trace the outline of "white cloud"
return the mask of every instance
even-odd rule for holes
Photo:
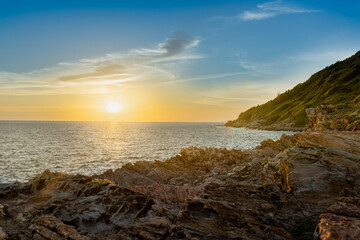
[[[301,7],[285,3],[281,0],[277,0],[279,1],[274,1],[266,2],[262,4],[258,4],[255,9],[250,10],[246,10],[242,12],[235,16],[229,16],[231,17],[219,16],[213,17],[212,20],[221,20],[229,22],[244,21],[258,20],[262,20],[278,16],[279,15],[291,14],[308,13],[319,12],[319,10],[314,10],[302,8]]]
[[[283,3],[282,0],[277,0],[279,1],[275,1],[267,2],[262,4],[258,4],[256,9],[255,10],[251,10],[245,11],[239,14],[238,18],[242,20],[261,20],[273,17],[280,15],[286,14],[305,13],[310,13],[319,11],[317,10],[311,10],[302,8],[295,6],[291,6]]]
[[[240,18],[243,20],[260,20],[276,16],[276,14],[275,13],[265,12],[259,12],[245,11],[239,15],[239,19]]]
[[[64,93],[93,93],[105,91],[113,86],[121,86],[127,82],[139,80],[142,81],[167,81],[175,78],[175,74],[164,67],[166,62],[184,62],[204,57],[193,52],[193,49],[200,43],[200,39],[195,39],[181,32],[175,32],[171,36],[154,48],[144,49],[133,49],[126,53],[122,53],[116,52],[93,58],[80,59],[73,62],[62,62],[54,66],[20,74],[9,72],[0,72],[0,94],[48,94],[55,93],[59,94]],[[98,86],[102,86],[99,90]]]

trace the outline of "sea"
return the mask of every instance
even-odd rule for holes
[[[243,128],[231,128],[217,125],[222,123],[134,123],[112,122],[50,122],[36,121],[0,121],[0,182],[27,181],[36,175],[47,169],[58,172],[77,173],[89,175],[101,173],[109,169],[116,169],[125,164],[142,160],[144,161],[165,160],[177,155],[181,149],[191,146],[202,147],[212,147],[232,149],[248,149],[259,145],[264,139],[278,140],[282,134],[293,134],[293,132],[255,130]]]

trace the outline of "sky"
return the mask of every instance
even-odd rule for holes
[[[191,122],[224,122],[237,117],[239,113],[255,105],[264,103],[309,78],[312,74],[337,61],[345,59],[360,50],[360,3],[356,1],[334,1],[316,0],[293,1],[281,0],[273,1],[179,0],[153,1],[67,0],[38,1],[0,0],[0,120],[86,121]],[[120,111],[113,113],[106,110],[109,104],[119,104]]]

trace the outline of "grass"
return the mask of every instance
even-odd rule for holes
[[[96,179],[92,179],[90,183],[95,184],[107,184],[116,185],[115,183],[107,179],[100,179],[94,178]]]
[[[343,114],[347,114],[360,108],[360,51],[351,57],[327,67],[311,76],[308,80],[303,83],[299,84],[292,89],[278,95],[275,99],[271,100],[266,103],[249,109],[239,115],[238,119],[233,121],[229,121],[226,125],[230,126],[234,125],[243,126],[255,120],[262,120],[266,126],[286,120],[291,120],[298,127],[304,127],[307,122],[307,117],[305,111],[306,108],[315,107],[321,104],[344,104]]]

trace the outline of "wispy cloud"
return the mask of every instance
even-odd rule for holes
[[[258,4],[256,9],[252,10],[245,11],[239,14],[238,18],[242,20],[261,20],[273,17],[280,15],[288,14],[305,13],[310,13],[318,11],[319,10],[312,10],[290,5],[283,3],[283,1],[279,0],[277,1],[267,2],[262,4]]]
[[[184,82],[199,81],[203,80],[218,79],[222,79],[222,80],[226,78],[243,75],[247,73],[245,72],[234,72],[230,73],[225,73],[208,75],[204,75],[191,78],[176,79],[169,81],[159,83],[162,84],[172,84]]]
[[[130,50],[126,53],[122,53],[116,52],[97,57],[82,59],[72,62],[63,62],[51,67],[20,74],[9,72],[0,72],[0,94],[48,94],[55,93],[59,94],[66,93],[100,93],[112,88],[122,86],[128,82],[141,81],[169,81],[169,79],[175,79],[175,73],[167,69],[164,63],[173,62],[182,62],[202,58],[203,56],[195,53],[194,49],[200,42],[200,40],[187,35],[181,32],[175,32],[163,42],[152,48],[142,48]]]
[[[319,10],[308,9],[297,6],[287,3],[285,3],[281,0],[266,2],[262,4],[258,4],[255,9],[247,10],[243,11],[237,15],[228,17],[220,16],[212,18],[215,20],[223,20],[231,22],[242,21],[247,21],[262,20],[275,17],[281,15],[290,14],[311,13],[315,12],[319,12]]]

